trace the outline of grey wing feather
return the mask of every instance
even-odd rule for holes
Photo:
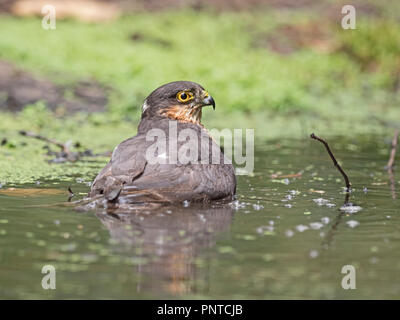
[[[124,141],[116,147],[110,161],[103,169],[96,178],[91,189],[90,196],[93,196],[97,194],[104,194],[108,200],[113,200],[117,198],[124,184],[130,183],[143,173],[147,162],[145,157],[146,145],[145,136],[139,135]]]

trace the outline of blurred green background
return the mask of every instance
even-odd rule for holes
[[[305,139],[313,130],[324,136],[372,133],[392,130],[399,125],[400,53],[400,4],[397,0],[373,1],[351,1],[356,9],[356,30],[346,30],[341,27],[343,1],[284,0],[224,1],[96,1],[99,18],[92,12],[88,22],[85,1],[62,1],[75,3],[73,10],[60,7],[56,30],[43,30],[39,2],[33,8],[21,9],[17,1],[2,0],[0,4],[2,12],[0,16],[0,105],[0,163],[4,169],[0,176],[0,181],[29,181],[50,170],[44,163],[40,142],[29,142],[18,134],[18,130],[29,130],[63,141],[70,140],[98,152],[110,150],[123,139],[135,134],[143,99],[155,88],[170,81],[189,80],[201,83],[217,101],[217,110],[204,112],[203,121],[207,128],[254,128],[257,139],[284,137]],[[109,4],[116,10],[107,10]]]

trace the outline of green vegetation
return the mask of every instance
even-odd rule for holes
[[[98,152],[110,150],[121,140],[134,134],[143,98],[159,85],[170,81],[187,79],[198,82],[208,89],[217,102],[217,110],[204,112],[204,122],[207,127],[255,128],[257,138],[304,137],[314,130],[325,136],[333,134],[387,132],[388,127],[381,125],[399,118],[400,62],[400,24],[393,15],[393,10],[383,9],[382,14],[369,16],[357,15],[357,30],[344,30],[340,28],[340,12],[336,21],[319,12],[283,11],[220,13],[187,11],[147,13],[125,16],[117,21],[104,24],[89,24],[70,20],[57,22],[57,31],[42,30],[40,19],[19,19],[8,16],[1,16],[0,59],[13,62],[17,67],[60,84],[70,84],[82,80],[93,79],[110,88],[108,110],[105,114],[79,114],[64,116],[69,111],[52,114],[40,103],[29,106],[19,114],[0,113],[0,138],[7,137],[7,143],[0,148],[0,182],[27,182],[43,177],[61,176],[66,178],[73,174],[93,174],[100,165],[91,170],[86,164],[48,165],[44,160],[43,142],[28,140],[18,135],[18,130],[34,131],[61,141],[78,141],[84,146]]]
[[[113,88],[110,105],[110,112],[137,117],[138,106],[146,95],[160,84],[179,79],[190,79],[203,84],[212,92],[222,110],[236,110],[256,112],[262,109],[287,110],[317,110],[332,103],[332,96],[337,97],[347,93],[368,102],[371,96],[387,95],[398,75],[400,48],[400,24],[389,20],[360,20],[357,30],[344,30],[339,27],[339,21],[326,21],[312,17],[304,22],[304,14],[290,14],[277,16],[266,13],[232,13],[212,14],[185,11],[176,13],[148,13],[125,17],[115,22],[97,25],[68,21],[59,21],[55,32],[43,30],[39,19],[19,19],[3,16],[0,23],[1,30],[7,30],[0,39],[0,57],[12,61],[34,73],[52,77],[53,81],[64,82],[93,78]],[[292,37],[304,38],[304,44],[287,56],[269,50],[268,35],[276,35],[281,25],[293,25],[298,32]],[[321,52],[307,37],[318,41],[319,36],[328,52]],[[288,41],[299,41],[282,32],[280,36]],[[314,30],[321,28],[326,35],[311,32],[304,26]],[[369,66],[376,72],[364,70]]]

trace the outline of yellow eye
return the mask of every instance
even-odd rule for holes
[[[177,99],[181,102],[187,102],[193,99],[194,96],[193,95],[190,91],[182,91],[177,94]]]

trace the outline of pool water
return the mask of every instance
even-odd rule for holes
[[[0,191],[0,298],[37,299],[156,299],[160,298],[265,299],[400,299],[400,235],[399,176],[395,170],[392,177],[384,168],[389,157],[390,137],[360,136],[356,138],[335,137],[328,139],[331,147],[352,182],[353,189],[347,200],[343,187],[344,183],[322,144],[310,139],[257,142],[255,149],[255,169],[252,175],[238,177],[237,200],[230,203],[204,206],[189,204],[131,213],[113,214],[97,211],[77,211],[71,203],[67,203],[69,186],[75,192],[73,200],[78,200],[87,194],[90,182],[103,164],[98,164],[91,177],[71,177],[71,181],[42,181],[28,185],[3,185]],[[47,265],[54,266],[56,289],[42,289],[42,268]],[[348,265],[353,266],[355,289],[344,289],[342,268]]]

